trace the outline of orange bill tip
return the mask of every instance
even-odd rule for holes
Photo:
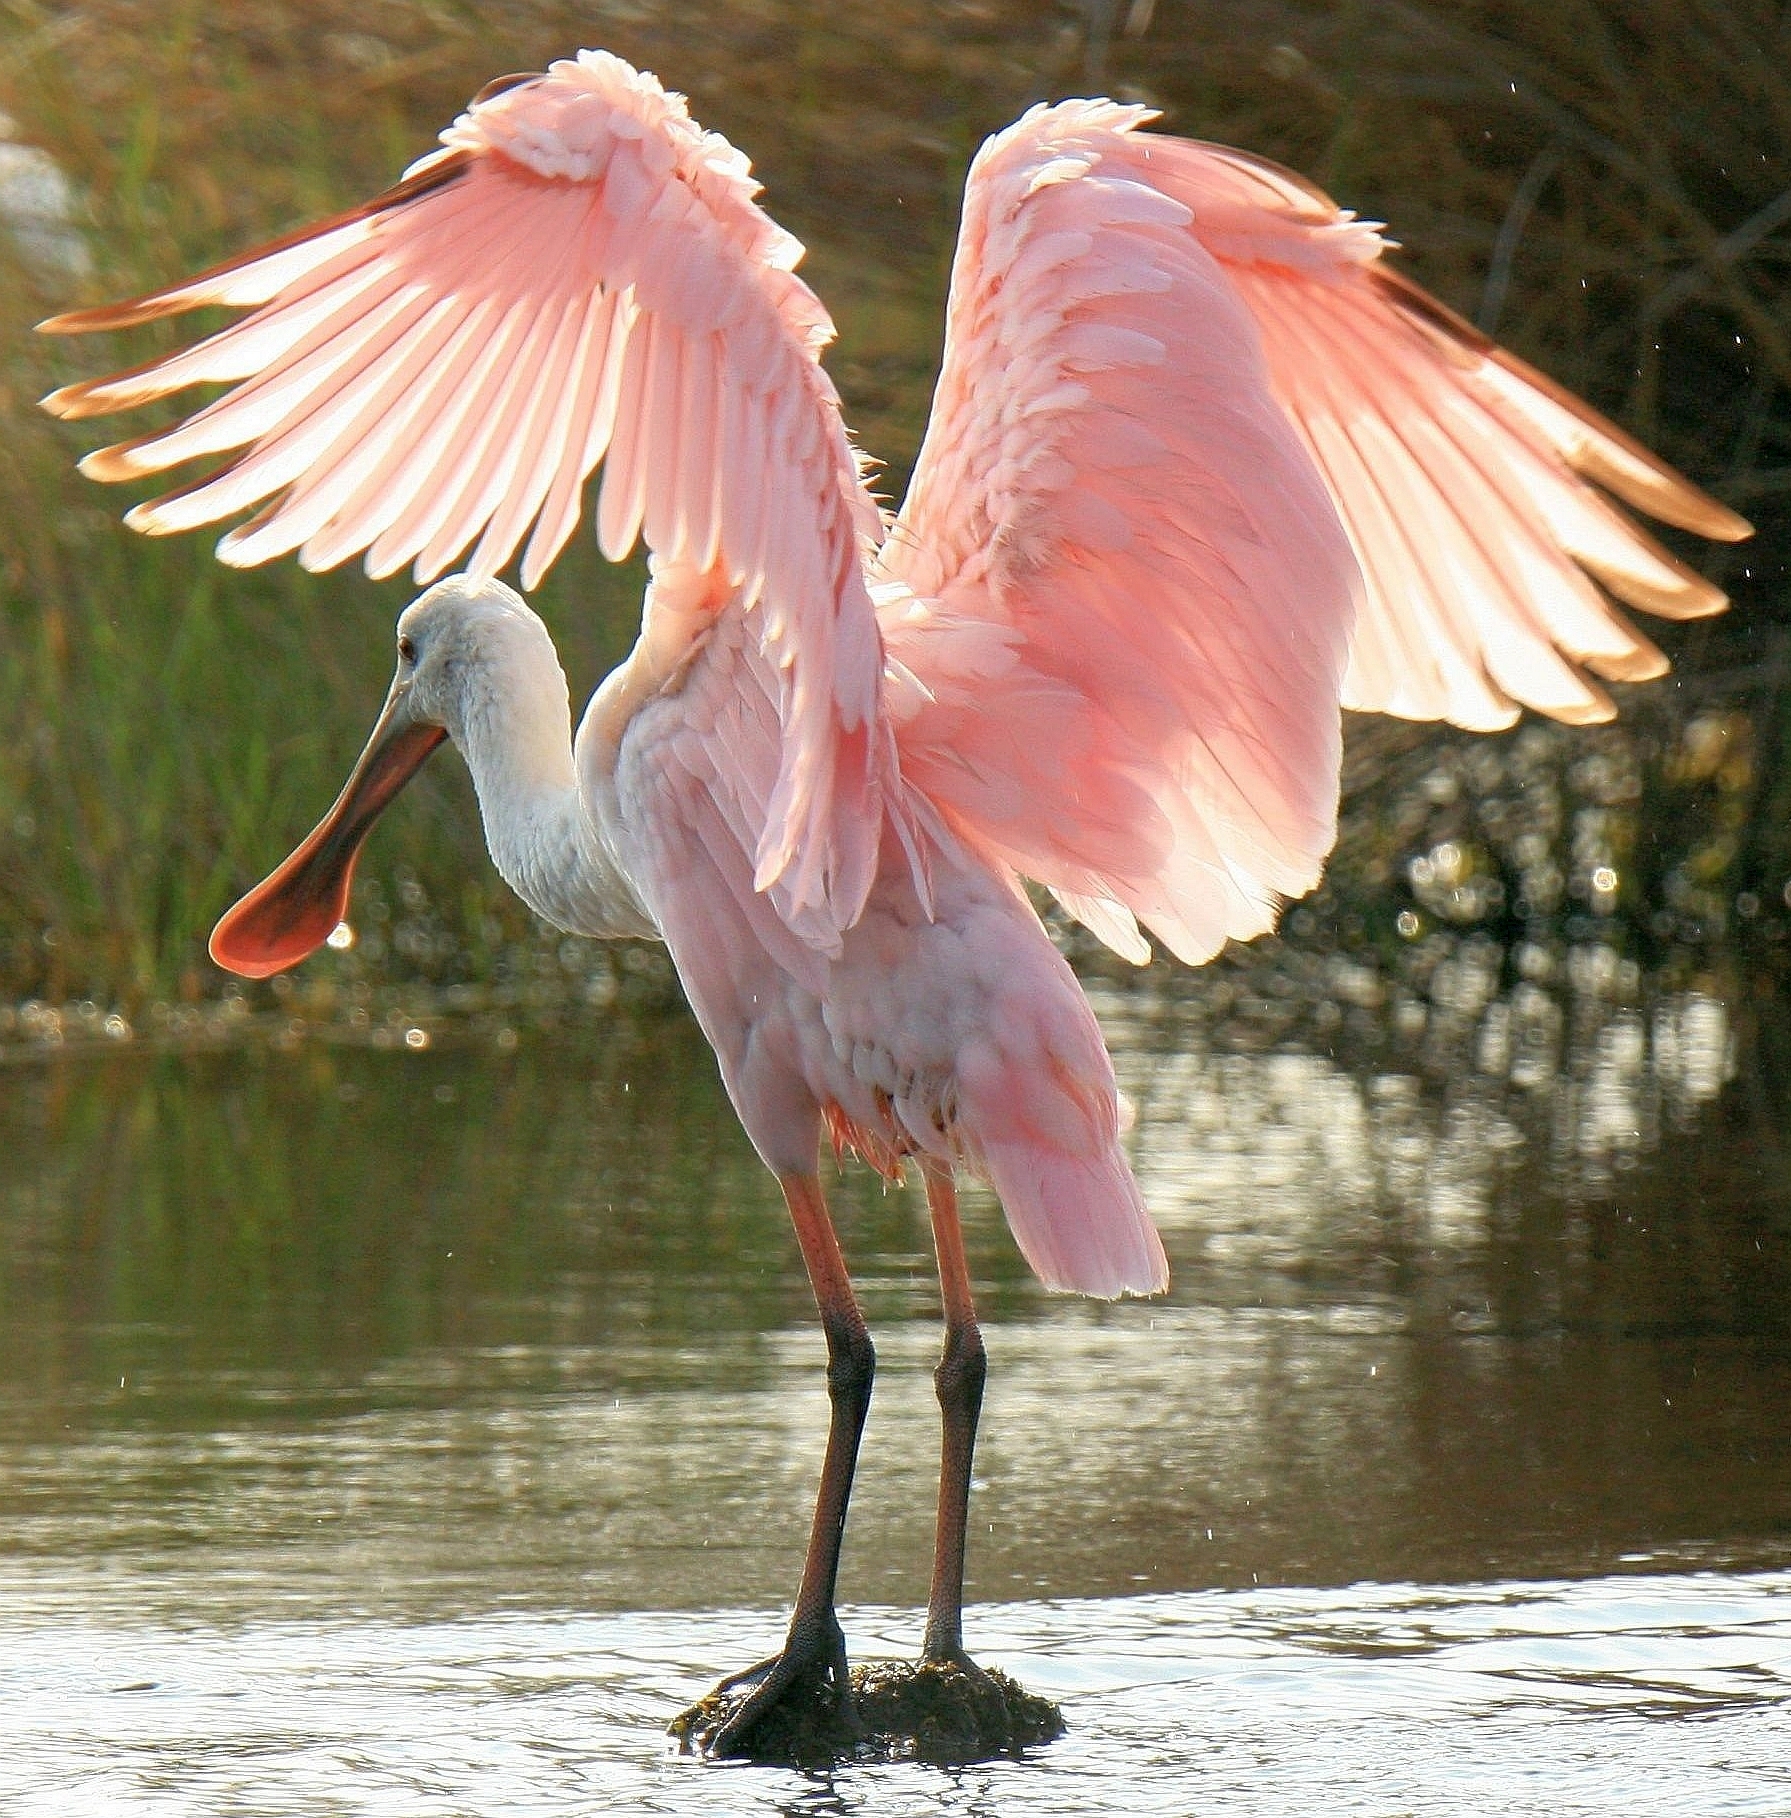
[[[307,839],[272,874],[234,905],[215,926],[207,949],[217,965],[242,977],[264,978],[294,966],[324,944],[346,918],[356,860],[373,823],[447,735],[438,725],[409,725],[392,728],[389,708],[336,803]]]
[[[247,978],[263,978],[291,968],[325,943],[346,914],[358,846],[341,858],[318,854],[316,833],[278,869],[231,908],[215,926],[207,948],[213,960],[224,969]]]

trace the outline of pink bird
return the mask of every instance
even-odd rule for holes
[[[647,75],[594,51],[486,90],[395,187],[366,205],[143,299],[56,318],[52,333],[119,328],[211,304],[252,312],[187,349],[46,400],[63,417],[103,414],[218,381],[232,388],[181,424],[87,456],[82,470],[115,481],[238,450],[217,473],[129,513],[134,528],[162,535],[259,509],[218,546],[238,566],[290,553],[317,570],[364,552],[369,574],[466,572],[430,588],[398,620],[396,676],[370,741],[337,803],[299,850],[219,922],[211,953],[252,977],[296,964],[344,917],[355,856],[374,819],[444,738],[470,765],[495,865],[539,916],[576,934],[663,938],[749,1137],[783,1189],[823,1321],[832,1415],[811,1539],[786,1641],[713,1746],[744,1754],[787,1698],[849,1699],[835,1575],[874,1358],[818,1177],[823,1138],[894,1179],[916,1162],[931,1215],[944,1308],[940,1511],[923,1657],[959,1664],[967,1494],[985,1367],[953,1188],[960,1167],[991,1183],[1024,1256],[1047,1287],[1107,1297],[1163,1291],[1166,1257],[1122,1151],[1115,1079],[1091,1010],[1021,887],[1031,877],[1119,954],[1144,961],[1151,936],[1188,964],[1270,928],[1280,903],[1313,887],[1335,833],[1342,705],[1492,729],[1529,707],[1576,722],[1613,712],[1595,677],[1642,680],[1666,664],[1607,597],[1674,619],[1719,611],[1724,596],[1649,540],[1604,494],[1711,537],[1741,538],[1748,525],[1387,267],[1381,235],[1292,174],[1247,154],[1144,132],[1148,111],[1097,100],[1036,107],[983,147],[970,170],[933,414],[906,502],[892,522],[877,507],[820,358],[833,324],[795,270],[802,249],[760,210],[746,160]],[[520,582],[531,589],[574,530],[599,461],[598,540],[619,561],[643,535],[653,557],[639,641],[571,730],[565,679],[542,622],[497,576],[524,542]]]

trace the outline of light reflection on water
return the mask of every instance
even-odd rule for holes
[[[264,1623],[227,1635],[160,1628],[24,1627],[0,1664],[0,1803],[17,1818],[226,1812],[248,1818],[307,1818],[308,1814],[637,1813],[1048,1814],[1459,1814],[1781,1814],[1791,1796],[1788,1577],[1635,1576],[1578,1583],[1222,1593],[1003,1606],[983,1611],[987,1656],[1068,1706],[1070,1733],[1029,1759],[948,1771],[912,1766],[843,1767],[829,1774],[705,1767],[668,1756],[661,1731],[667,1705],[699,1693],[720,1669],[765,1647],[774,1632],[763,1614],[502,1617],[411,1625]],[[848,1627],[876,1653],[912,1644],[905,1612],[851,1610]]]
[[[1344,1207],[1443,1221],[1442,1237],[1475,1236],[1515,1166],[1540,1167],[1550,1190],[1563,1198],[1607,1194],[1616,1176],[1660,1148],[1663,1132],[1685,1134],[1736,1073],[1736,1037],[1725,1002],[1701,989],[1667,993],[1642,1009],[1638,968],[1601,944],[1571,950],[1566,1005],[1522,974],[1506,988],[1507,955],[1496,942],[1466,941],[1431,973],[1427,1001],[1401,1004],[1414,1038],[1391,1065],[1348,1070],[1330,1053],[1287,1048],[1240,1054],[1187,1003],[1094,985],[1090,988],[1117,1055],[1122,1085],[1139,1110],[1135,1156],[1147,1199],[1162,1222],[1205,1224],[1214,1205],[1251,1203],[1307,1230]],[[1341,959],[1330,968],[1334,997],[1380,1013],[1390,995],[1377,974]],[[1425,1093],[1425,1074],[1441,1082],[1441,1091]]]

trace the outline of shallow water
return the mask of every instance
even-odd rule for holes
[[[785,1811],[791,1813],[1299,1813],[1772,1814],[1791,1805],[1791,1630],[1785,1574],[1733,1577],[1644,1575],[1576,1583],[1203,1593],[1001,1606],[983,1613],[984,1653],[1067,1705],[1070,1733],[1033,1757],[955,1770],[885,1764],[811,1773],[702,1765],[668,1755],[661,1731],[666,1702],[696,1695],[723,1666],[769,1644],[775,1629],[765,1613],[495,1616],[410,1623],[265,1619],[231,1631],[101,1622],[22,1630],[0,1673],[0,1800],[21,1818],[90,1813],[264,1815]],[[880,1650],[912,1644],[910,1616],[868,1608],[850,1612],[851,1632]]]
[[[1297,952],[1179,986],[1092,984],[1138,1119],[1131,1139],[1177,1273],[1167,1300],[1107,1307],[1045,1296],[1027,1279],[991,1204],[971,1201],[969,1241],[992,1357],[970,1556],[971,1647],[1067,1705],[1071,1734],[1028,1760],[962,1771],[848,1767],[829,1777],[702,1767],[666,1758],[661,1726],[680,1704],[772,1644],[797,1572],[825,1416],[818,1335],[779,1199],[734,1126],[689,1021],[648,997],[533,1028],[477,1019],[300,1031],[224,1046],[15,1053],[0,1080],[0,1810],[27,1814],[591,1811],[1789,1812],[1791,1185],[1773,1144],[1786,1119],[1782,1004],[1702,978],[1676,986],[1569,955],[1550,996],[1468,941],[1414,1006],[1332,956],[1315,986]],[[852,1173],[835,1194],[882,1362],[841,1582],[856,1650],[911,1651],[925,1585],[937,1436],[929,1378],[937,1332],[923,1208]]]

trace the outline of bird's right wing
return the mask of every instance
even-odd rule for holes
[[[1355,562],[1322,481],[1273,394],[1255,326],[1180,203],[1151,182],[1142,109],[1073,101],[1035,110],[984,146],[971,170],[949,305],[944,366],[911,490],[878,559],[894,585],[881,610],[889,654],[903,670],[893,691],[904,772],[954,820],[1018,870],[1050,886],[1072,911],[1128,957],[1148,957],[1139,920],[1189,962],[1271,927],[1281,899],[1311,889],[1334,838],[1340,754],[1339,694],[1358,585]]]
[[[296,550],[307,568],[328,568],[364,551],[375,576],[412,564],[422,582],[461,559],[475,578],[496,574],[528,536],[521,581],[531,588],[579,522],[585,479],[605,462],[597,525],[604,553],[619,561],[642,535],[664,564],[723,577],[721,595],[747,614],[780,681],[781,750],[776,785],[753,836],[754,875],[789,921],[825,947],[856,918],[873,875],[884,814],[896,803],[894,752],[882,711],[883,654],[862,561],[882,530],[818,355],[833,335],[828,315],[793,269],[803,249],[759,208],[745,157],[690,121],[681,99],[608,53],[588,52],[539,76],[492,85],[394,189],[367,205],[153,295],[44,323],[51,333],[115,329],[213,304],[254,312],[212,336],[132,371],[67,387],[44,402],[65,418],[130,409],[204,382],[233,387],[181,424],[87,456],[82,470],[105,481],[153,474],[196,458],[240,449],[217,473],[130,512],[133,527],[160,535],[260,510],[222,539],[221,559],[249,566]]]

